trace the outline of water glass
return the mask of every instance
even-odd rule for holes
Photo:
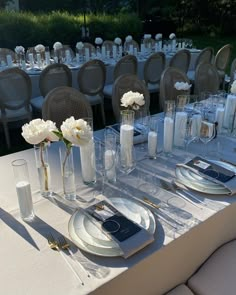
[[[29,222],[33,220],[35,216],[34,214],[32,198],[31,189],[29,178],[28,168],[26,160],[22,159],[17,159],[12,162],[13,171],[15,180],[16,190],[17,193],[20,212],[20,214],[23,220]]]
[[[120,172],[127,174],[131,173],[135,168],[136,166],[136,155],[134,146],[128,145],[118,145],[117,150],[117,166]]]

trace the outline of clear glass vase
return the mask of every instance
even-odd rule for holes
[[[48,145],[45,143],[43,142],[37,145],[34,145],[34,149],[35,155],[36,165],[38,173],[39,180],[40,190],[42,196],[47,197],[51,195],[50,180],[50,169],[48,161]]]
[[[127,169],[130,166],[133,161],[132,154],[133,147],[134,127],[134,116],[135,114],[133,110],[125,110],[121,111],[121,116],[120,137],[120,158],[122,159],[123,165],[123,166],[127,166]]]
[[[76,195],[75,176],[74,169],[73,152],[73,148],[67,148],[63,146],[59,148],[60,155],[61,169],[62,177],[63,191],[64,197],[68,200],[72,201],[76,200]]]
[[[81,170],[82,178],[84,183],[88,185],[88,184],[92,184],[96,182],[96,178],[95,161],[95,151],[94,142],[92,138],[91,141],[87,144],[83,146],[80,146],[80,152]]]

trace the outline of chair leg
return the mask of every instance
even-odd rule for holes
[[[7,123],[3,123],[5,138],[6,138],[7,148],[10,149],[11,147],[10,140],[9,131]]]

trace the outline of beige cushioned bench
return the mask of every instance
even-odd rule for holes
[[[232,240],[219,248],[212,254],[193,276],[188,280],[186,284],[182,284],[173,289],[166,294],[170,295],[189,295],[193,294],[204,295],[221,295],[225,294],[230,295],[235,295],[236,293],[236,240]]]

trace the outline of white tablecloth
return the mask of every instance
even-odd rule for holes
[[[21,295],[32,294],[81,294],[162,294],[184,280],[186,276],[191,275],[204,260],[214,251],[218,244],[224,242],[236,234],[234,229],[236,210],[235,197],[219,197],[215,196],[207,197],[200,194],[195,195],[206,204],[201,209],[185,201],[184,206],[175,212],[175,221],[183,221],[183,215],[186,219],[186,226],[182,232],[176,231],[162,220],[158,218],[155,236],[155,242],[127,260],[119,257],[115,258],[101,257],[84,253],[77,253],[79,261],[82,256],[88,263],[87,271],[91,273],[92,277],[88,278],[85,271],[81,269],[81,275],[84,281],[83,287],[62,258],[59,253],[50,249],[47,244],[46,235],[49,231],[55,231],[68,237],[68,223],[72,211],[62,203],[40,197],[35,165],[33,149],[31,149],[0,158],[1,177],[0,182],[0,218],[1,246],[0,257],[2,268],[0,279],[0,293],[6,295],[17,294]],[[161,155],[155,160],[140,160],[137,164],[137,168],[129,175],[120,176],[115,186],[107,186],[105,192],[107,196],[123,196],[140,198],[148,194],[137,189],[138,184],[143,173],[155,176],[156,174],[166,179],[171,179],[174,175],[175,164],[187,158],[184,151],[176,150],[171,158]],[[17,197],[15,190],[11,161],[18,158],[24,158],[28,161],[36,220],[32,223],[24,223],[19,216]],[[62,188],[59,163],[58,144],[56,143],[51,145],[49,152],[53,189],[56,193],[61,193]],[[81,182],[79,155],[77,148],[74,155],[75,159],[77,190],[80,197],[87,201],[92,200],[95,187],[88,187]],[[158,200],[166,202],[173,197],[172,193],[159,189],[154,195],[149,198],[158,203]],[[224,154],[234,153],[235,141],[230,139]],[[78,201],[78,206],[87,205],[84,201]],[[177,203],[183,201],[176,197]],[[96,136],[100,136],[101,132],[97,132]],[[138,153],[138,157],[142,155]],[[227,231],[223,230],[227,227]]]

